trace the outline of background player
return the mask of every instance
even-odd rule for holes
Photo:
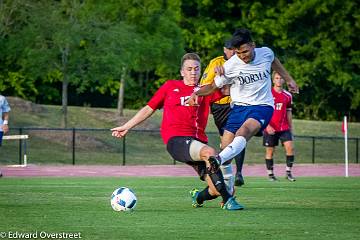
[[[198,98],[198,106],[190,106],[185,102],[193,92],[197,90],[201,71],[200,67],[201,65],[199,55],[192,53],[188,53],[183,56],[181,64],[181,75],[184,80],[169,80],[162,85],[150,100],[147,105],[140,110],[136,115],[122,126],[111,129],[113,136],[120,138],[126,135],[128,131],[148,118],[158,109],[163,108],[163,117],[161,125],[161,134],[164,142],[167,146],[167,150],[174,159],[192,166],[197,172],[202,180],[206,180],[209,186],[200,192],[195,188],[190,192],[193,200],[193,207],[201,207],[204,201],[214,199],[219,195],[221,195],[225,204],[221,208],[228,210],[242,210],[244,207],[237,203],[234,197],[227,191],[221,170],[218,168],[211,168],[210,157],[216,154],[216,150],[207,145],[208,138],[205,134],[205,129],[209,115],[210,103],[219,99],[223,96],[220,91],[206,97]]]
[[[9,113],[11,109],[8,102],[4,96],[0,95],[0,148],[2,144],[3,133],[4,134],[6,134],[9,130],[8,124],[9,118]],[[2,177],[2,173],[0,170],[0,177]]]
[[[286,178],[290,181],[296,181],[292,175],[291,171],[294,161],[294,157],[293,136],[291,131],[292,125],[292,95],[287,91],[283,89],[284,80],[278,73],[274,71],[272,75],[274,85],[272,89],[272,93],[274,100],[274,112],[270,121],[270,122],[264,131],[263,140],[263,144],[266,148],[265,161],[268,174],[270,181],[276,181],[277,179],[274,174],[273,168],[274,166],[274,162],[273,157],[276,145],[278,147],[279,139],[284,147],[286,154]]]
[[[209,64],[206,68],[202,76],[200,84],[201,86],[209,84],[212,84],[216,75],[215,68],[224,64],[226,60],[230,59],[235,53],[235,49],[232,47],[231,40],[227,40],[224,44],[223,51],[223,56],[219,56],[211,60]],[[231,163],[220,166],[229,192],[233,192],[233,188],[234,184],[237,186],[241,186],[245,183],[242,174],[242,170],[245,154],[245,148],[239,155],[235,156],[236,167],[235,182]],[[224,131],[224,127],[231,109],[230,106],[231,99],[230,96],[226,96],[221,99],[211,104],[211,112],[220,135],[220,139],[223,135]]]

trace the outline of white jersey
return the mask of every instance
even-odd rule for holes
[[[236,54],[224,63],[225,76],[216,76],[215,81],[216,86],[220,88],[230,83],[230,96],[232,100],[231,105],[268,105],[274,107],[274,102],[271,90],[272,85],[271,76],[271,66],[274,59],[274,52],[269,48],[264,47],[260,48],[255,48],[255,57],[253,61],[247,64],[242,61]]]
[[[10,110],[11,110],[9,105],[5,97],[1,95],[0,96],[0,129],[1,133],[3,131],[1,125],[3,125],[3,118],[2,116],[4,112],[10,112]]]

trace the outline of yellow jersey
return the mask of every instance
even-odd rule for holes
[[[215,72],[215,67],[218,66],[222,66],[225,62],[225,60],[223,56],[219,56],[211,60],[210,62],[203,73],[200,83],[201,86],[210,84],[213,82],[216,75]],[[228,104],[232,101],[231,100],[230,96],[226,96],[215,102],[217,104]]]

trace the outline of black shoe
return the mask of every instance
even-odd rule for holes
[[[3,175],[1,171],[0,170],[0,179]]]
[[[209,166],[208,170],[210,173],[216,173],[219,168],[221,164],[221,162],[219,158],[215,156],[210,156],[208,160],[210,164],[210,168]]]
[[[269,174],[269,181],[278,181],[278,179],[273,175],[275,174]]]
[[[235,185],[236,186],[242,187],[240,186],[244,185],[244,180],[242,174],[236,174]]]
[[[291,172],[289,173],[287,173],[286,178],[287,180],[293,182],[297,180],[292,176]]]

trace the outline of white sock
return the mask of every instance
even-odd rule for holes
[[[220,168],[222,172],[224,179],[225,184],[228,191],[231,195],[233,195],[234,189],[235,177],[233,175],[233,169],[231,164],[227,164],[225,165],[221,165]]]
[[[231,143],[219,153],[219,155],[221,159],[221,164],[233,158],[241,152],[246,146],[246,139],[242,136],[236,136]]]

